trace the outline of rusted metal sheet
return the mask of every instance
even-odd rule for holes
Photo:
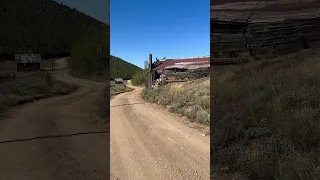
[[[170,66],[174,67],[175,66],[185,68],[189,66],[191,67],[192,65],[196,66],[197,65],[201,65],[206,64],[210,65],[210,57],[208,56],[206,57],[202,57],[190,58],[172,59],[167,59],[163,61],[159,61],[157,65],[154,69],[155,70],[162,70],[166,68],[166,67],[170,67]]]
[[[210,64],[205,64],[201,65],[175,65],[164,68],[166,69],[196,69],[209,68],[210,66]]]
[[[182,62],[176,63],[173,65],[165,67],[165,69],[192,69],[209,68],[210,66],[210,61],[200,61],[196,62]]]

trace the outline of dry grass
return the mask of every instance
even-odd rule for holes
[[[210,124],[210,78],[203,78],[197,80],[186,83],[169,84],[164,86],[162,86],[157,89],[150,91],[144,89],[142,96],[146,101],[158,104],[169,108],[172,112],[180,114],[192,120],[197,121],[204,124]]]
[[[14,60],[1,60],[0,63],[0,71],[7,70],[16,70],[16,64]],[[52,65],[52,60],[50,59],[42,59],[40,65],[41,69],[51,69]],[[53,64],[54,68],[56,66],[56,62],[54,61],[57,59],[53,59]]]
[[[0,117],[5,115],[7,110],[12,107],[29,102],[35,100],[53,96],[57,95],[61,95],[70,93],[77,89],[77,87],[58,81],[54,79],[45,72],[35,72],[23,75],[16,76],[16,79],[10,78],[4,78],[0,79]]]
[[[0,63],[0,70],[16,70],[16,65],[15,61],[1,60]]]
[[[320,173],[320,55],[320,50],[309,50],[284,57],[281,62],[265,64],[261,63],[252,68],[239,68],[235,70],[212,74],[216,80],[212,82],[212,119],[211,130],[212,134],[211,139],[211,155],[214,161],[211,167],[223,167],[228,170],[224,174],[239,173],[250,179],[279,179],[283,180],[300,179],[320,179]],[[213,173],[219,173],[219,169],[217,171]]]

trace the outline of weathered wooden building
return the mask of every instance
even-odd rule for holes
[[[151,70],[155,71],[160,77],[163,73],[164,74],[168,76],[170,75],[175,76],[179,76],[179,75],[188,77],[200,75],[206,76],[205,75],[210,72],[208,71],[210,67],[210,57],[208,56],[206,57],[194,57],[188,58],[170,59],[166,59],[158,60],[154,63],[153,64],[153,69]]]
[[[15,60],[17,68],[17,71],[40,71],[41,55],[39,54],[15,54]]]
[[[211,2],[211,12],[210,14],[211,28],[210,32],[211,36],[211,64],[224,64],[245,62],[249,60],[274,57],[294,52],[311,47],[318,46],[320,41],[320,0],[267,0],[263,1],[241,0],[215,0]]]
[[[177,59],[163,59],[159,60],[157,58],[155,62],[150,61],[150,71],[148,74],[148,78],[149,88],[154,84],[159,82],[161,81],[165,83],[168,82],[172,82],[183,81],[187,79],[191,79],[204,77],[209,76],[210,72],[210,57],[208,56],[204,56],[202,57],[181,58]],[[152,55],[151,58],[152,60]]]

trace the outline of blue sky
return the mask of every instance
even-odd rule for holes
[[[101,21],[106,23],[110,22],[111,32],[110,31],[111,54],[141,67],[145,66],[143,61],[148,60],[148,53],[153,54],[153,59],[157,58],[177,58],[201,56],[205,56],[210,54],[210,35],[209,37],[210,22],[209,18],[210,13],[209,8],[210,4],[210,0],[111,0],[110,7],[110,20],[109,22],[108,9],[109,4],[107,0],[58,0],[57,1],[79,10]]]
[[[177,58],[201,56],[205,56],[210,54],[210,12],[209,8],[210,4],[210,0],[122,0],[111,0],[110,8],[111,16],[110,14],[111,55],[119,57],[140,67],[144,67],[144,61],[148,59],[148,53],[153,54],[153,59],[157,58]]]

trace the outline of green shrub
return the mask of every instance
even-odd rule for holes
[[[129,78],[133,76],[137,70],[142,70],[139,67],[124,60],[118,57],[110,55],[110,78],[114,79],[117,78],[121,77],[122,78]]]
[[[105,33],[85,33],[82,37],[80,41],[74,44],[72,48],[71,57],[69,60],[69,66],[73,74],[79,76],[84,76],[99,75],[105,73],[107,64],[110,58],[108,47],[109,43]]]
[[[132,80],[131,81],[133,85],[138,85],[138,86],[142,85],[146,85],[147,77],[148,70],[146,69],[142,70],[137,70],[135,74],[132,76]]]

